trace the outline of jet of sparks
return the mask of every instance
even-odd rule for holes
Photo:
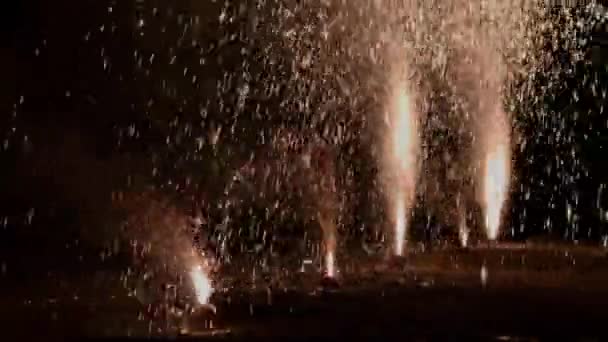
[[[336,275],[335,262],[335,258],[334,251],[328,251],[326,254],[325,262],[326,272],[327,277],[334,278]]]
[[[395,255],[399,256],[403,255],[405,242],[406,233],[405,200],[403,192],[398,192],[397,195],[395,213],[395,232],[394,251]]]
[[[498,236],[502,210],[506,199],[509,184],[510,158],[510,150],[508,144],[500,142],[488,147],[491,148],[485,157],[484,178],[484,189],[485,221],[487,236],[489,240],[495,240]]]
[[[200,265],[195,265],[190,271],[190,277],[192,281],[194,287],[196,298],[200,305],[205,305],[209,304],[209,299],[213,292],[213,288],[211,282],[209,278]]]
[[[403,255],[406,236],[407,224],[406,220],[408,204],[411,200],[413,193],[413,187],[412,182],[415,176],[415,163],[416,135],[417,131],[416,118],[411,107],[410,97],[406,92],[402,84],[396,91],[395,106],[393,110],[394,120],[392,127],[392,154],[391,158],[393,171],[396,178],[396,184],[392,185],[394,196],[394,251],[395,255],[399,256]]]
[[[325,270],[327,277],[335,278],[336,272],[336,266],[335,253],[337,241],[336,240],[336,229],[335,225],[330,218],[334,215],[324,214],[319,214],[318,217],[320,223],[323,231],[324,247],[325,259],[324,257],[325,265]]]
[[[462,214],[459,230],[459,236],[462,248],[467,248],[468,244],[469,236],[469,229],[467,226],[466,221],[466,217]]]

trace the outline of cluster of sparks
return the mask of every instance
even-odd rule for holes
[[[390,186],[394,191],[393,203],[394,221],[394,255],[403,256],[406,237],[407,217],[407,209],[413,196],[414,188],[405,184],[413,184],[413,180],[416,175],[416,151],[415,147],[417,142],[416,119],[411,108],[407,94],[399,92],[396,109],[396,123],[392,129],[392,158],[396,182]],[[488,239],[494,240],[498,237],[502,211],[507,198],[510,179],[510,150],[509,129],[504,114],[500,111],[497,120],[500,124],[492,125],[495,129],[486,132],[485,143],[482,150],[486,151],[483,157],[483,171],[480,182],[483,189],[482,207],[484,211],[486,234]],[[468,228],[462,227],[459,233],[464,246],[468,240]]]
[[[439,68],[445,76],[442,81],[450,84],[456,96],[469,103],[469,110],[458,114],[453,120],[464,121],[464,116],[472,115],[477,117],[479,161],[483,170],[478,176],[476,182],[481,190],[481,195],[478,199],[484,211],[486,235],[491,240],[498,238],[501,215],[507,198],[511,172],[510,153],[511,144],[510,137],[511,126],[508,115],[502,110],[492,110],[504,101],[501,89],[508,86],[507,62],[500,54],[512,50],[520,51],[509,39],[520,40],[525,36],[525,15],[510,4],[504,5],[491,1],[461,8],[440,5],[435,13],[421,4],[410,4],[405,7],[410,10],[425,8],[422,21],[415,28],[412,49],[423,46],[439,54]],[[392,83],[392,97],[389,103],[390,118],[388,146],[386,154],[390,210],[393,216],[394,254],[399,256],[404,253],[408,212],[414,198],[417,169],[422,157],[418,150],[420,137],[417,128],[419,119],[430,120],[434,118],[416,116],[416,107],[412,100],[426,90],[405,87],[402,81]],[[450,16],[449,23],[452,31],[439,35],[433,32],[434,16]],[[423,69],[428,67],[424,61],[410,60],[399,55],[395,62],[402,69]],[[496,17],[510,19],[509,23],[515,23],[506,40],[502,36],[504,32],[496,27]],[[418,37],[428,35],[432,39],[445,42],[438,48],[428,45],[428,40]],[[468,241],[468,229],[458,233],[464,246]],[[452,51],[445,48],[451,44],[458,46]],[[475,125],[469,125],[469,131],[475,131]],[[407,36],[409,28],[405,27],[404,32]],[[466,209],[458,214],[465,215]],[[471,21],[479,23],[471,26]],[[459,132],[455,134],[470,134]]]
[[[209,304],[209,300],[213,292],[213,287],[211,281],[206,273],[200,265],[197,265],[192,267],[189,273],[195,291],[195,295],[197,300],[200,305],[205,305]]]
[[[529,32],[533,16],[524,13],[531,8],[518,9],[520,1],[496,1],[480,1],[478,8],[472,5],[459,7],[460,0],[451,5],[435,1],[425,2],[413,1],[387,5],[386,10],[377,2],[369,8],[369,16],[386,16],[387,20],[372,20],[361,28],[352,28],[351,35],[361,39],[350,42],[349,51],[364,51],[370,55],[365,61],[380,64],[378,47],[386,40],[406,39],[408,44],[396,43],[398,54],[388,63],[397,68],[379,69],[389,74],[389,95],[377,110],[386,112],[388,133],[382,131],[384,147],[383,166],[387,179],[388,205],[393,255],[401,256],[405,253],[408,230],[408,221],[416,193],[417,177],[424,174],[420,168],[426,158],[422,149],[421,121],[431,121],[419,107],[429,89],[419,89],[403,70],[430,70],[441,75],[440,82],[450,83],[454,104],[464,98],[471,103],[472,113],[455,111],[453,122],[473,115],[478,125],[475,156],[482,170],[475,174],[475,183],[479,191],[477,200],[482,208],[487,239],[494,240],[500,236],[501,221],[509,196],[512,168],[511,161],[514,144],[511,140],[513,114],[502,108],[507,87],[512,78],[522,77],[543,62],[535,50],[541,44],[531,41],[541,34]],[[289,27],[294,22],[285,20],[266,32],[269,36],[281,32],[278,46],[288,46],[298,60],[286,87],[290,92],[279,107],[305,112],[314,129],[321,127],[322,135],[331,135],[332,130],[324,127],[328,113],[341,106],[351,106],[339,101],[340,95],[350,98],[374,95],[364,93],[364,87],[357,88],[356,82],[349,83],[346,76],[336,76],[336,87],[325,97],[325,84],[315,78],[319,75],[337,75],[334,57],[340,55],[328,47],[341,34],[347,36],[348,16],[338,15],[330,21],[326,12],[315,17],[321,22],[318,33],[312,25],[304,25],[299,31]],[[244,108],[248,96],[271,97],[281,89],[274,77],[254,79],[247,67],[243,67],[243,76],[225,76],[219,92],[225,92],[233,86],[239,95],[238,104],[230,114],[234,121],[228,124],[206,123],[207,116],[214,108],[200,108],[201,130],[209,130],[209,137],[195,138],[197,150],[180,159],[202,160],[203,145],[211,146],[207,154],[215,156],[231,132],[237,131]],[[330,217],[319,218],[324,240],[323,267],[328,277],[335,277],[337,273],[336,257],[337,241],[334,212]],[[214,288],[203,267],[194,265],[189,272],[199,304],[207,304]],[[470,244],[470,229],[467,225],[465,209],[460,211],[459,236],[462,246]],[[167,137],[167,144],[188,140],[198,122],[175,132],[175,136]],[[268,12],[284,14],[288,18],[294,18],[299,10],[306,14],[305,6],[294,4]],[[273,68],[280,64],[273,57],[273,44],[269,45],[264,67]],[[358,135],[342,128],[330,138],[337,145],[345,140],[344,135]],[[200,81],[191,69],[185,68],[181,74],[194,84]],[[405,22],[389,30],[382,23],[396,18]],[[322,93],[318,112],[313,110],[315,90]],[[248,18],[252,36],[258,28],[257,18]],[[178,96],[174,88],[161,90],[169,96]],[[471,74],[475,82],[468,83],[459,76]],[[222,211],[237,202],[226,199]],[[255,118],[268,117],[272,114],[255,112]],[[270,89],[254,90],[256,82]],[[261,140],[266,141],[271,134],[260,132]],[[267,10],[259,6],[253,11],[238,11],[243,13]],[[318,40],[320,52],[310,48]],[[137,30],[144,30],[148,27],[141,21]],[[413,50],[426,52],[417,58]],[[155,59],[153,55],[146,58],[151,65]],[[175,56],[169,56],[170,65],[174,65]],[[227,18],[223,9],[220,24]],[[190,24],[193,32],[199,21]],[[478,28],[470,23],[484,22]],[[225,110],[223,98],[218,107]],[[204,58],[200,58],[200,66],[203,71]],[[225,231],[226,220],[219,225]],[[227,238],[223,237],[219,245],[224,245]],[[374,41],[374,31],[381,37]],[[348,116],[344,121],[357,121]],[[354,6],[364,6],[359,0]],[[279,208],[274,202],[269,208]],[[487,110],[493,106],[501,110]],[[136,54],[139,62],[144,58]],[[264,170],[267,179],[270,171]],[[484,85],[471,84],[478,81]]]
[[[487,240],[529,236],[526,227],[539,227],[549,233],[559,225],[564,239],[598,239],[608,248],[608,193],[602,169],[583,153],[603,154],[607,125],[602,115],[608,90],[598,71],[576,75],[588,38],[580,32],[608,23],[608,11],[581,7],[580,19],[567,9],[556,11],[539,0],[243,1],[190,1],[192,16],[167,4],[167,11],[138,0],[136,21],[126,37],[135,47],[126,54],[115,48],[123,19],[115,16],[123,4],[113,0],[106,18],[82,37],[100,70],[124,90],[136,89],[128,107],[118,111],[138,114],[129,123],[116,129],[118,144],[127,151],[124,158],[139,161],[140,139],[146,139],[146,154],[127,183],[138,191],[141,181],[162,195],[171,193],[203,203],[207,220],[190,225],[182,221],[182,211],[164,202],[146,207],[139,200],[121,210],[144,213],[145,218],[129,219],[121,233],[124,240],[145,240],[144,247],[134,243],[133,254],[157,253],[156,259],[143,261],[185,275],[198,307],[210,307],[217,283],[204,258],[192,252],[192,237],[187,231],[206,231],[198,237],[224,266],[239,247],[243,255],[251,251],[266,268],[269,254],[274,258],[273,243],[282,244],[280,230],[294,221],[320,227],[321,239],[310,244],[306,233],[300,252],[328,278],[342,277],[340,242],[343,230],[356,230],[355,225],[342,222],[346,216],[355,217],[342,207],[350,205],[348,177],[376,177],[375,162],[380,165],[379,182],[357,179],[369,208],[372,224],[363,223],[361,231],[384,219],[388,221],[386,248],[397,258],[407,253],[408,234],[415,229],[409,222],[419,197],[429,216],[457,212],[437,226],[455,227],[461,247],[475,246],[479,224]],[[320,140],[339,151],[342,164],[314,171],[308,149]],[[12,129],[1,148],[32,144],[26,135],[18,142],[19,127],[11,123]],[[244,162],[253,169],[248,175],[222,178],[240,167]],[[82,103],[96,104],[108,95],[91,92]],[[329,192],[305,190],[332,178]],[[10,120],[14,120],[29,97],[20,96]],[[488,285],[488,267],[484,263],[479,274],[483,287]],[[287,156],[302,153],[306,163],[295,163]],[[48,50],[46,41],[34,50],[37,58]],[[451,177],[453,187],[441,187],[440,181]],[[561,78],[576,79],[576,85],[567,84]],[[32,208],[25,220],[30,225],[34,212]],[[309,173],[304,181],[291,175]],[[190,194],[205,192],[203,201]],[[107,47],[93,44],[107,38]],[[365,141],[379,127],[380,135]],[[372,126],[373,117],[386,125]],[[449,207],[455,197],[460,198],[454,209]],[[458,148],[441,146],[447,140]],[[514,202],[520,210],[507,211]],[[67,89],[66,100],[76,97]],[[281,143],[290,146],[279,153]],[[204,29],[213,23],[218,30]],[[358,164],[351,160],[369,158]],[[6,216],[0,223],[7,229]],[[139,165],[151,166],[142,172]]]

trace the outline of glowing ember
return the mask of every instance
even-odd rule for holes
[[[483,191],[485,211],[485,218],[486,230],[488,239],[495,240],[498,236],[502,209],[505,202],[509,184],[510,164],[510,151],[508,143],[508,136],[505,129],[499,131],[502,135],[503,139],[486,146],[489,150],[485,158],[484,173]]]
[[[202,267],[199,265],[193,267],[190,272],[190,276],[192,280],[195,291],[196,298],[200,305],[204,305],[208,304],[210,296],[213,292],[211,281],[205,273]]]
[[[392,126],[392,132],[391,147],[392,153],[389,157],[392,171],[394,174],[396,184],[392,184],[391,188],[394,195],[393,202],[394,206],[393,211],[394,215],[394,253],[399,256],[403,255],[406,236],[407,224],[406,220],[408,204],[411,200],[413,193],[413,180],[415,176],[415,169],[416,157],[415,153],[416,145],[416,136],[417,130],[416,119],[410,103],[410,99],[402,84],[397,89],[395,106],[393,109],[394,120]]]

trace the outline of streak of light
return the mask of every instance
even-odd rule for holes
[[[412,107],[410,95],[407,93],[403,83],[398,83],[394,95],[394,106],[392,109],[393,118],[391,128],[391,148],[392,152],[389,158],[395,182],[390,187],[393,194],[394,232],[394,251],[395,255],[399,256],[403,255],[405,247],[405,242],[407,234],[407,216],[414,190],[413,183],[416,171],[417,123],[415,114]]]
[[[462,247],[464,248],[468,247],[469,233],[469,229],[466,224],[466,218],[462,215],[459,230],[459,237],[461,244]]]
[[[209,304],[209,299],[213,292],[213,288],[211,282],[209,278],[200,265],[195,265],[190,271],[190,277],[192,281],[195,291],[196,298],[200,305],[205,305]]]
[[[327,251],[325,261],[325,265],[328,278],[329,277],[333,278],[336,276],[335,259],[334,251]]]
[[[335,277],[336,273],[336,265],[335,254],[337,241],[336,240],[336,229],[335,224],[328,218],[334,215],[321,215],[320,213],[319,218],[323,232],[324,246],[324,262],[325,270],[327,277]]]
[[[487,138],[486,154],[484,162],[483,185],[483,196],[485,212],[485,223],[487,236],[489,240],[494,240],[498,238],[501,219],[501,215],[507,196],[509,184],[510,172],[510,152],[508,127],[504,124],[500,124],[496,129],[489,133],[490,137]],[[503,117],[498,121],[504,123],[504,113],[501,113]]]
[[[401,191],[397,195],[395,215],[395,242],[394,249],[395,254],[399,256],[403,255],[405,242],[406,232],[405,202],[404,195]]]

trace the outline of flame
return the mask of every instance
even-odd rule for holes
[[[200,305],[208,305],[210,296],[213,292],[213,288],[211,282],[209,278],[200,265],[192,267],[190,272],[190,276],[194,286],[196,298]]]
[[[400,84],[396,91],[395,106],[393,112],[395,116],[394,124],[392,127],[392,154],[390,158],[392,161],[392,167],[396,180],[396,184],[392,184],[391,188],[394,193],[394,253],[399,256],[403,255],[407,230],[407,223],[406,219],[408,204],[411,200],[413,193],[413,187],[412,182],[415,176],[417,123],[415,114],[411,107],[410,96],[406,93],[404,85]]]
[[[509,139],[503,139],[504,141],[495,142],[488,147],[489,149],[485,159],[483,191],[485,211],[485,221],[487,236],[489,240],[495,240],[498,236],[502,210],[505,202],[509,184],[510,164],[510,152],[509,145],[505,142]],[[507,137],[504,128],[495,133],[502,133],[502,137]]]

